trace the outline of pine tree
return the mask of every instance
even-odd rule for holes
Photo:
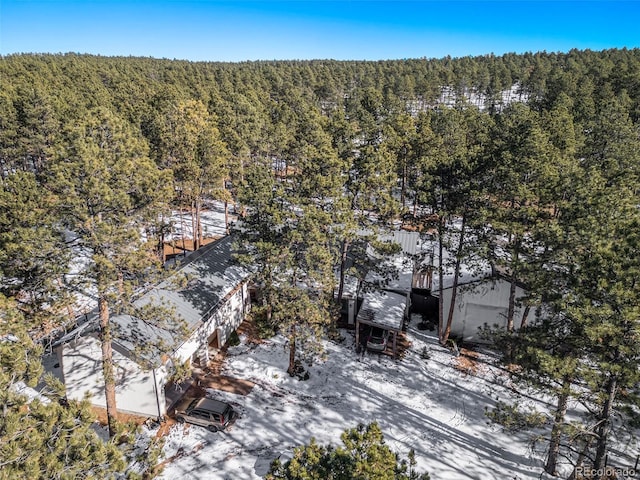
[[[0,290],[8,296],[21,299],[19,307],[29,321],[33,337],[42,339],[59,328],[72,325],[75,317],[69,293],[63,282],[64,275],[68,272],[70,256],[65,244],[62,232],[54,211],[55,198],[39,184],[34,173],[19,170],[0,180]]]
[[[36,83],[25,86],[19,89],[15,105],[18,123],[16,148],[14,160],[15,166],[24,170],[38,173],[42,171],[51,154],[52,148],[56,141],[60,129],[53,103],[54,97],[49,95],[44,87]]]
[[[415,127],[412,117],[407,113],[403,111],[393,111],[392,115],[384,129],[385,137],[389,152],[396,160],[397,175],[400,181],[400,206],[404,213],[406,202],[410,187],[410,182],[413,166],[411,160],[413,157],[411,150],[415,134]]]
[[[207,197],[226,201],[230,199],[226,190],[226,181],[229,177],[228,166],[229,153],[221,138],[214,119],[202,102],[192,100],[180,103],[169,113],[164,133],[164,153],[167,165],[172,169],[176,183],[176,189],[179,193],[179,201],[192,212],[192,234],[195,251],[201,246],[203,241],[203,230],[201,218],[203,203]]]
[[[455,300],[463,259],[469,265],[473,264],[473,251],[480,248],[471,233],[480,227],[483,198],[482,184],[486,177],[484,157],[484,149],[490,117],[481,115],[475,108],[460,103],[456,108],[433,112],[419,118],[414,150],[421,171],[418,186],[418,200],[426,208],[422,221],[436,230],[438,245],[438,257],[439,295],[441,299],[444,286],[444,274],[453,269],[453,295],[450,311],[444,312],[443,303],[439,301],[438,330],[440,341],[446,343],[450,334]],[[445,261],[444,249],[454,252],[452,265]],[[459,229],[453,224],[460,224]]]
[[[239,227],[243,238],[241,244],[242,258],[257,267],[257,282],[260,286],[266,319],[288,338],[290,354],[288,372],[293,375],[297,372],[298,357],[315,355],[320,349],[320,340],[332,316],[330,300],[334,285],[332,248],[333,236],[331,229],[340,178],[339,164],[323,131],[319,117],[302,115],[297,117],[292,113],[300,110],[281,107],[279,111],[289,122],[291,137],[281,139],[280,156],[275,162],[270,156],[248,167],[239,197],[247,212]]]
[[[498,115],[492,135],[491,157],[491,183],[486,185],[491,204],[487,219],[492,238],[490,245],[491,259],[510,280],[510,292],[507,317],[507,332],[515,331],[515,311],[516,303],[523,300],[515,297],[517,283],[527,280],[527,266],[535,258],[537,229],[543,227],[552,216],[556,200],[554,188],[562,166],[556,163],[548,133],[542,128],[537,114],[524,104],[514,104]]]
[[[11,171],[15,168],[15,163],[19,156],[17,152],[18,148],[18,125],[17,112],[11,95],[4,87],[0,93],[0,177],[4,178]]]
[[[622,404],[640,405],[640,399],[632,392],[640,381],[640,312],[638,308],[640,295],[637,279],[640,272],[639,256],[640,242],[640,218],[637,186],[640,181],[640,145],[637,129],[629,119],[627,99],[623,97],[611,99],[601,107],[592,130],[586,140],[583,168],[588,181],[579,192],[579,200],[567,220],[571,243],[574,248],[572,259],[574,265],[573,280],[570,285],[571,296],[566,296],[566,310],[584,329],[588,347],[586,359],[591,368],[585,379],[592,393],[592,407],[596,412],[594,421],[595,445],[593,468],[602,469],[604,465],[615,412],[623,411]]]
[[[146,147],[126,124],[106,109],[96,109],[83,123],[69,132],[67,147],[59,152],[48,173],[48,187],[58,195],[56,206],[65,225],[71,233],[75,252],[87,257],[88,265],[78,276],[84,288],[95,289],[98,302],[98,310],[107,411],[110,435],[114,435],[116,418],[115,380],[113,371],[112,346],[113,333],[110,318],[113,311],[120,311],[132,297],[136,286],[147,280],[143,277],[153,265],[157,265],[157,259],[145,246],[141,236],[149,210],[167,191],[168,180],[149,159]]]
[[[36,387],[43,370],[40,362],[42,347],[34,343],[26,332],[25,321],[16,309],[15,302],[0,295],[0,403],[2,411],[0,418],[0,480],[11,480],[17,478],[43,479],[95,479],[106,478],[124,470],[125,464],[122,454],[113,441],[103,442],[93,429],[94,418],[87,402],[63,401],[60,392],[63,387],[50,378],[48,386],[31,399],[20,391],[23,386]]]
[[[393,122],[397,119],[384,105],[382,96],[372,88],[358,90],[346,102],[344,110],[338,109],[332,117],[328,126],[333,146],[341,162],[341,192],[334,201],[334,232],[338,249],[336,263],[339,269],[338,287],[336,301],[340,305],[344,291],[346,273],[355,274],[361,282],[366,275],[367,265],[370,261],[369,252],[361,245],[367,245],[382,255],[390,246],[379,241],[380,232],[391,228],[393,221],[397,219],[401,209],[394,192],[397,181],[395,161],[407,146],[397,134]],[[356,269],[347,272],[347,257],[352,259]]]
[[[272,463],[270,470],[266,477],[269,480],[301,480],[305,479],[320,480],[328,479],[341,480],[364,479],[371,480],[429,480],[429,475],[425,473],[420,474],[415,469],[415,458],[413,452],[409,452],[409,461],[403,459],[385,444],[382,432],[376,422],[366,426],[362,424],[347,430],[341,435],[342,445],[337,447],[318,445],[313,437],[308,445],[296,448],[292,459],[284,464],[277,460]]]
[[[583,156],[577,169],[557,156],[558,163],[565,165],[563,180],[555,185],[561,185],[550,222],[533,237],[538,243],[540,255],[531,258],[538,271],[534,284],[539,292],[544,291],[547,318],[542,324],[528,327],[511,341],[515,361],[524,368],[519,375],[557,397],[545,471],[555,475],[557,461],[564,447],[581,450],[580,457],[590,458],[595,469],[603,468],[614,415],[629,411],[624,405],[638,405],[638,397],[632,393],[640,378],[638,374],[638,300],[637,281],[638,217],[636,185],[638,181],[637,138],[621,106],[615,102],[604,108],[587,137],[587,144],[580,149]],[[589,413],[569,435],[570,426],[565,419],[567,405],[571,400],[584,402]],[[556,115],[554,131],[559,136],[562,115]],[[562,143],[555,140],[556,148]],[[582,391],[586,386],[589,395]]]

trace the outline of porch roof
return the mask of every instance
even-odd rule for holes
[[[357,323],[375,326],[386,330],[398,332],[403,328],[407,300],[405,295],[387,291],[373,291],[365,294],[363,303],[357,316]]]

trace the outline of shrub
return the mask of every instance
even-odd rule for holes
[[[499,401],[494,409],[490,410],[487,409],[485,413],[491,422],[502,426],[505,431],[510,432],[514,432],[542,427],[548,423],[548,418],[546,414],[538,411],[531,407],[524,409],[520,407],[518,403],[510,404]]]
[[[366,478],[380,480],[429,480],[429,475],[425,473],[420,474],[415,469],[416,462],[414,452],[409,453],[408,460],[402,459],[385,444],[380,427],[375,422],[367,426],[361,424],[356,428],[345,431],[341,436],[343,446],[338,447],[318,445],[314,439],[307,445],[296,448],[292,459],[283,464],[278,460],[274,461],[265,479],[270,480],[324,480],[330,478],[336,480],[350,480],[356,478]]]

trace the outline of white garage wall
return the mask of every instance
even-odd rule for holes
[[[198,328],[190,338],[182,345],[178,349],[174,355],[184,363],[193,356],[200,348],[206,348],[208,339],[214,331],[218,330],[218,337],[221,345],[227,342],[229,336],[243,321],[245,314],[245,309],[243,304],[243,300],[248,298],[248,285],[245,283],[222,304],[213,314],[208,321]]]
[[[163,416],[166,412],[166,401],[164,393],[164,386],[167,380],[167,373],[164,367],[153,370],[145,371],[136,363],[115,349],[113,355],[116,379],[116,400],[118,411],[153,417]],[[106,408],[101,357],[101,344],[94,334],[89,334],[78,338],[61,346],[60,358],[68,398],[80,400],[87,394],[91,396],[91,404]],[[230,335],[243,321],[248,305],[249,294],[247,284],[242,284],[220,307],[176,352],[175,356],[184,362],[191,358],[201,347],[206,347],[209,336],[217,330],[221,344],[226,343]]]
[[[510,287],[510,283],[502,279],[488,280],[458,287],[451,332],[453,336],[462,337],[464,341],[481,342],[484,340],[478,336],[478,332],[484,325],[506,327]],[[445,323],[448,316],[452,293],[452,288],[443,290],[443,311]],[[523,312],[523,308],[516,306],[514,317],[516,329],[519,325]],[[516,299],[524,296],[526,292],[520,287],[516,287]]]
[[[100,341],[94,335],[87,335],[62,346],[62,369],[65,382],[67,397],[71,399],[82,400],[87,393],[91,396],[90,400],[93,405],[106,408],[102,367],[102,357]],[[164,395],[156,395],[158,384],[153,370],[143,371],[137,364],[115,350],[113,354],[116,383],[116,402],[118,411],[153,417],[161,416],[164,412]]]

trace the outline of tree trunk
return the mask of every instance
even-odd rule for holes
[[[514,255],[511,264],[510,289],[507,318],[507,332],[514,332],[514,320],[516,296],[517,280],[517,264],[519,260],[519,239],[517,239],[516,244],[514,250]]]
[[[290,376],[294,376],[296,372],[295,357],[296,359],[296,326],[292,325],[290,333],[289,344],[289,364],[287,372]]]
[[[401,204],[403,212],[405,210],[404,209],[406,201],[406,195],[407,173],[407,168],[406,163],[403,167],[401,182]]]
[[[558,400],[552,429],[550,439],[549,453],[547,459],[544,470],[551,475],[557,476],[557,463],[560,451],[560,444],[562,433],[562,427],[567,410],[569,397],[570,393],[571,381],[570,377],[566,376],[563,379],[563,383],[562,388],[558,396]]]
[[[196,229],[196,233],[195,237],[197,238],[197,243],[198,244],[194,243],[194,251],[200,249],[203,243],[203,232],[201,216],[202,205],[202,201],[198,198],[195,202],[195,209]]]
[[[197,228],[195,210],[195,202],[191,200],[190,207],[191,222],[192,234],[192,239],[193,251],[197,251]]]
[[[202,220],[202,201],[198,200],[197,219],[198,230],[199,242],[199,248],[203,246],[204,242],[204,236]]]
[[[162,265],[164,265],[167,259],[166,257],[164,245],[165,245],[165,241],[166,239],[164,230],[163,230],[160,237],[160,258]]]
[[[344,291],[345,274],[347,257],[349,245],[350,242],[348,240],[344,239],[342,243],[341,259],[340,268],[339,285],[336,302],[339,306],[341,303]]]
[[[440,344],[445,345],[449,337],[451,331],[456,299],[457,295],[457,290],[461,265],[461,260],[464,243],[464,239],[466,223],[466,215],[463,215],[459,241],[456,254],[456,259],[452,289],[451,302],[449,308],[446,326],[444,332],[440,338]]]
[[[607,382],[606,391],[607,396],[599,417],[599,424],[597,430],[597,436],[596,453],[593,468],[597,470],[604,469],[607,447],[608,437],[611,427],[611,418],[613,407],[617,392],[617,377],[613,374]]]
[[[112,341],[109,317],[110,317],[108,304],[105,298],[101,296],[98,300],[99,310],[99,321],[101,337],[101,347],[102,353],[103,373],[105,388],[106,405],[109,435],[111,437],[115,436],[117,419],[117,412],[115,386],[115,377],[113,364]]]
[[[528,316],[530,312],[531,306],[532,305],[526,305],[523,313],[520,326],[520,330],[522,330],[526,328],[528,324]]]
[[[158,238],[158,256],[163,266],[166,261],[165,248],[164,249],[165,239],[164,217],[161,216],[160,231]]]
[[[584,460],[590,447],[591,442],[593,437],[590,436],[587,440],[582,450],[579,455],[574,468],[571,474],[567,480],[577,480],[577,470],[581,467]],[[582,476],[579,478],[583,478]]]
[[[438,334],[441,339],[443,335],[443,290],[444,292],[443,283],[444,276],[443,271],[443,239],[444,227],[442,217],[438,221],[438,245],[439,253],[438,268],[439,284],[438,289],[439,293],[438,310]]]
[[[124,275],[122,271],[118,271],[117,276],[118,277],[117,284],[118,292],[121,298],[123,297],[125,293],[124,280]]]
[[[228,200],[225,200],[224,205],[225,225],[225,233],[228,235],[230,233],[229,224],[229,215]]]
[[[516,287],[517,287],[515,278],[516,277],[512,276],[510,284],[510,288],[508,308],[507,321],[507,332],[514,332],[514,317],[515,309]]]
[[[183,254],[186,255],[186,236],[185,238],[186,228],[185,223],[184,214],[182,210],[182,203],[180,206],[180,216],[181,228],[182,246]]]

